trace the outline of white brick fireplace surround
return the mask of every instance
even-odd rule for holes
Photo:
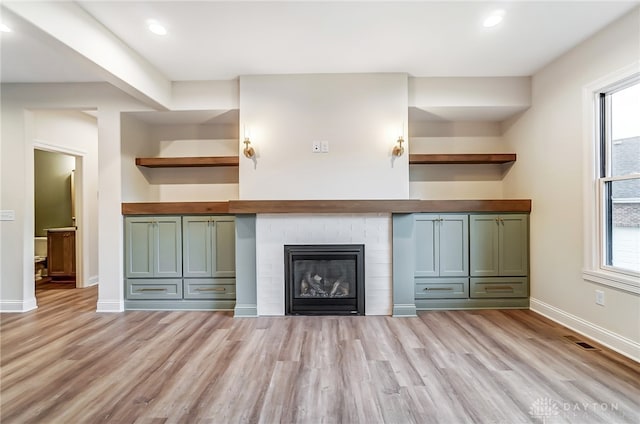
[[[392,315],[392,253],[391,214],[371,214],[257,214],[256,219],[256,273],[257,311],[258,315],[285,315],[285,299],[284,244],[365,244],[365,315]]]

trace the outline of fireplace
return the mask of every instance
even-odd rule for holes
[[[337,245],[318,244],[318,245],[284,245],[285,261],[285,311],[287,315],[364,315],[364,245],[341,244]]]

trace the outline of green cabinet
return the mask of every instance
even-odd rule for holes
[[[412,235],[413,250],[405,249],[403,253],[411,258],[407,262],[413,271],[414,301],[417,310],[440,309],[511,308],[529,307],[528,252],[528,215],[515,213],[491,214],[435,214],[424,213],[413,215],[412,226],[405,226]]]
[[[526,276],[528,272],[528,216],[523,214],[501,215],[472,215],[470,222],[470,276],[475,277],[514,276]]]
[[[224,278],[235,277],[235,222],[234,217],[226,216],[211,216],[207,217],[197,216],[184,216],[183,221],[183,239],[184,277],[197,278]]]
[[[468,234],[468,215],[454,215],[416,214],[415,219],[416,263],[415,277],[463,277],[469,275]]]
[[[235,300],[235,279],[202,279],[198,278],[194,279],[188,279],[184,278],[184,299],[218,299]]]
[[[522,298],[528,296],[528,281],[527,277],[487,277],[473,278],[470,279],[470,296],[473,298]]]
[[[415,295],[416,299],[441,298],[468,298],[469,254],[468,215],[440,214],[416,214],[414,223],[415,245],[415,270],[414,274],[416,291]]]
[[[528,297],[528,216],[523,214],[493,214],[489,215],[471,215],[470,228],[470,295],[473,298],[523,298]]]
[[[164,216],[142,217],[125,217],[125,308],[130,309],[172,310],[177,309],[200,310],[232,309],[235,304],[235,218],[231,216]]]
[[[469,278],[457,278],[416,278],[415,283],[415,299],[453,299],[468,298],[469,294]]]
[[[182,299],[182,287],[183,289],[182,279],[128,279],[126,286],[126,298],[129,299],[147,300],[168,299]]]
[[[177,216],[160,216],[156,217],[129,217],[125,219],[125,277],[130,278],[169,278],[182,277],[182,261],[181,218]]]

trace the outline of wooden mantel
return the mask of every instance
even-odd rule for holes
[[[169,202],[147,203],[122,203],[122,215],[202,214],[260,214],[305,213],[309,214],[318,213],[407,213],[430,212],[438,213],[455,212],[512,212],[529,213],[531,209],[531,199],[465,200],[422,200],[401,199],[397,200],[233,200],[225,202]]]
[[[132,203],[122,203],[122,215],[164,215],[201,214],[229,214],[229,201],[223,202],[154,202]]]

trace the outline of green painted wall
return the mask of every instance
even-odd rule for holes
[[[46,236],[46,228],[52,228],[73,226],[71,200],[71,174],[75,167],[75,158],[64,154],[35,150],[35,222],[35,236]]]

